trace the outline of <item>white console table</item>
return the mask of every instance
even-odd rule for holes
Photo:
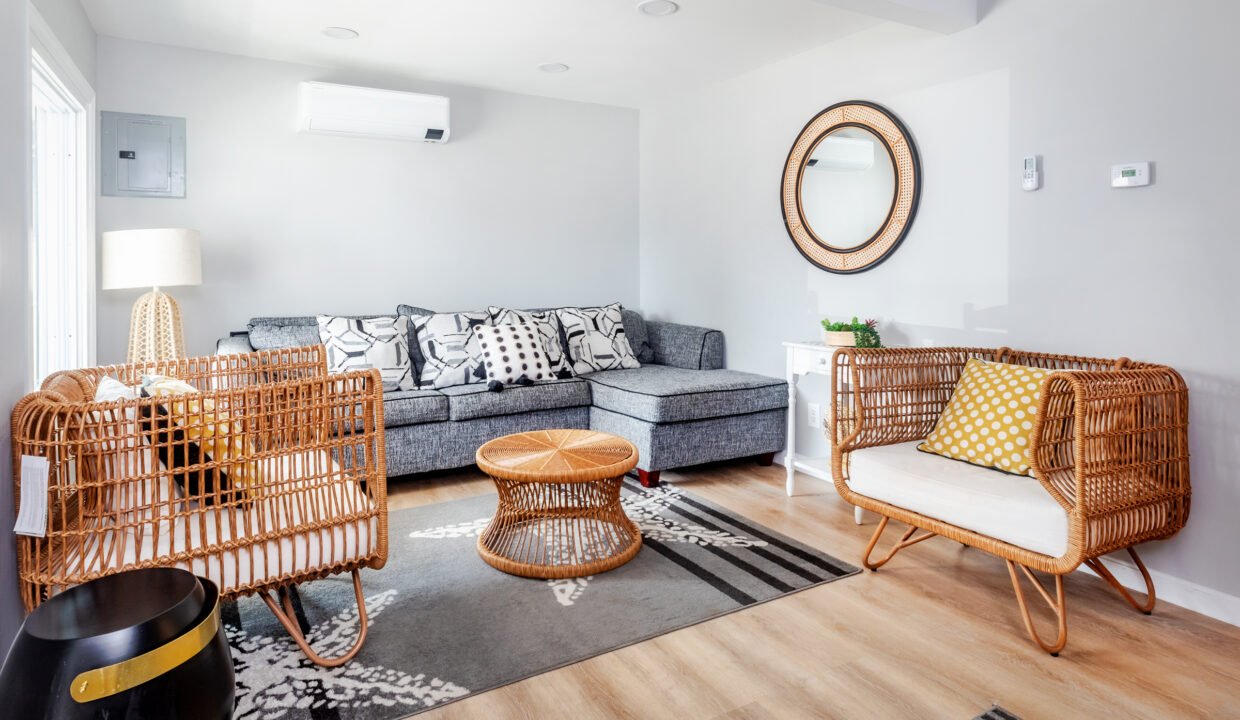
[[[831,457],[807,456],[797,456],[796,451],[796,391],[798,380],[808,374],[824,375],[829,378],[832,372],[831,358],[836,348],[820,342],[807,341],[803,342],[783,342],[786,352],[786,378],[789,390],[789,401],[787,425],[787,443],[784,455],[784,463],[786,470],[786,494],[791,497],[795,492],[795,473],[799,471],[816,478],[830,482],[834,481],[830,470]],[[857,506],[854,513],[856,524],[862,524],[864,510]],[[829,412],[830,396],[822,404],[824,413]]]

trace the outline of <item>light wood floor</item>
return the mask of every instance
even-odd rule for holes
[[[716,619],[449,705],[419,717],[433,720],[464,718],[716,718],[734,720],[782,718],[972,718],[995,702],[1025,718],[1240,718],[1240,629],[1162,602],[1150,618],[1134,612],[1098,579],[1078,572],[1068,579],[1069,644],[1059,659],[1035,650],[1023,632],[1004,562],[945,539],[935,539],[906,550],[876,574],[868,572]],[[855,564],[875,524],[856,527],[850,510],[827,483],[800,476],[800,495],[789,499],[783,492],[784,469],[739,463],[663,475],[702,497]],[[394,479],[389,489],[393,509],[443,501],[493,491],[488,479],[472,471],[418,478]]]

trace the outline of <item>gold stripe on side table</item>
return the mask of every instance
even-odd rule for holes
[[[218,599],[210,614],[194,628],[163,645],[136,657],[107,666],[82,672],[74,678],[70,691],[74,700],[80,703],[87,703],[129,690],[153,679],[179,666],[194,657],[212,641],[220,628],[220,609]]]

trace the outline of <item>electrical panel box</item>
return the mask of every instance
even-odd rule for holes
[[[113,112],[101,112],[102,131],[100,137],[101,156],[100,161],[102,194],[106,196],[125,196],[163,198],[184,198],[186,194],[186,171],[185,167],[186,125],[184,118]]]

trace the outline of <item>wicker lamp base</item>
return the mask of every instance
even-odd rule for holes
[[[143,363],[185,357],[185,349],[180,311],[176,299],[154,287],[150,292],[139,297],[132,309],[128,351],[128,363]]]

